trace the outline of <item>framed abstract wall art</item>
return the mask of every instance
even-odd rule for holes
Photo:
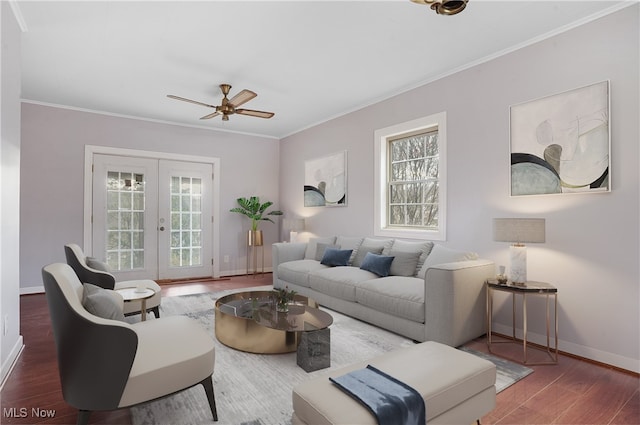
[[[512,106],[510,110],[511,196],[549,194],[610,192],[610,169],[609,80],[539,99]]]
[[[310,207],[333,206],[346,206],[347,172],[347,152],[345,151],[320,158],[306,161],[305,166],[304,195],[304,207]]]

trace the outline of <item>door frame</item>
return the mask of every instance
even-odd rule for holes
[[[212,244],[213,274],[214,279],[220,277],[219,247],[220,243],[219,223],[220,195],[220,179],[221,162],[220,158],[170,153],[164,152],[148,151],[120,148],[92,145],[85,145],[84,182],[83,241],[84,252],[88,256],[92,256],[92,216],[93,192],[92,188],[93,180],[93,158],[95,154],[100,154],[175,161],[194,162],[211,164],[213,170],[212,193],[212,214],[213,218],[212,229],[213,235]]]

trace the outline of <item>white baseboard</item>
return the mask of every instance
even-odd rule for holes
[[[19,336],[6,359],[2,364],[1,369],[0,390],[2,390],[7,379],[16,363],[16,362],[22,351],[24,347],[24,344],[22,335]]]
[[[243,268],[244,269],[233,270],[229,270],[221,271],[220,274],[221,277],[236,276],[242,275],[246,275],[247,271],[247,270]],[[272,267],[265,267],[264,270],[265,273],[271,273],[272,271]]]
[[[21,287],[20,290],[20,295],[26,295],[30,294],[45,293],[44,286],[40,285],[42,286],[25,287]]]
[[[565,341],[559,338],[558,345],[560,351],[598,362],[616,367],[636,373],[640,373],[640,362],[639,360],[604,351]],[[538,345],[546,346],[546,335],[530,332],[527,333],[527,340]],[[512,336],[512,327],[495,323],[491,325],[493,331],[507,336]],[[516,329],[516,338],[522,338],[522,329]],[[550,342],[553,348],[555,338],[552,333]]]
[[[21,287],[20,290],[20,295],[25,295],[43,293],[45,292],[43,284],[39,286]],[[220,272],[220,277],[224,277],[244,275],[246,274],[246,269],[240,269],[236,270],[226,270]],[[264,270],[265,273],[272,273],[272,267],[265,267]]]

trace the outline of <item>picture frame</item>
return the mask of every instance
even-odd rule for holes
[[[610,175],[611,171],[610,138],[610,95],[609,80],[593,84],[519,104],[510,106],[510,196],[577,193],[599,193],[611,191]]]
[[[320,158],[305,161],[304,198],[304,207],[334,207],[347,205],[347,151],[343,151]]]

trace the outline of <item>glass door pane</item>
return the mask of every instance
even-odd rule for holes
[[[202,182],[200,178],[172,176],[170,188],[171,194],[171,220],[170,230],[171,234],[170,251],[170,267],[197,266],[202,266]]]
[[[107,264],[115,271],[127,271],[137,269],[143,269],[145,256],[144,244],[145,183],[144,174],[115,171],[107,171],[107,239],[106,256]]]
[[[143,278],[156,279],[158,274],[157,269],[157,175],[158,161],[154,159],[133,158],[104,155],[94,155],[93,200],[92,255],[110,266],[117,280],[141,279]]]
[[[159,274],[161,279],[174,279],[194,277],[211,277],[213,272],[212,255],[212,178],[213,166],[209,164],[161,160],[159,164],[159,216],[160,228],[165,230],[160,232],[158,241],[159,253]]]

